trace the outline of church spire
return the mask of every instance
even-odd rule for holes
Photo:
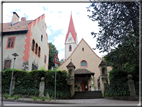
[[[76,42],[77,36],[74,25],[72,17],[72,11],[71,14],[69,26],[68,31],[66,36],[65,43],[66,43],[69,33],[71,32],[72,35],[75,42]]]

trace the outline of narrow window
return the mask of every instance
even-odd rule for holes
[[[11,67],[11,60],[5,60],[4,69],[4,70]]]
[[[38,47],[38,57],[40,57],[40,47]]]
[[[105,74],[105,68],[102,68],[102,74]]]
[[[82,48],[82,51],[84,51],[84,48]]]
[[[34,39],[33,41],[32,39],[32,51],[34,51],[35,43]]]
[[[72,51],[72,48],[70,44],[69,47],[69,51]]]
[[[46,54],[44,58],[44,63],[46,63]]]
[[[36,43],[35,55],[36,53],[37,55],[38,48],[38,44]]]
[[[15,37],[11,37],[13,38],[8,38],[8,43],[7,48],[13,48],[14,47]]]
[[[81,64],[82,67],[88,66],[87,65],[86,61],[82,61]]]
[[[69,73],[72,77],[72,69],[69,69]]]
[[[41,35],[41,41],[43,41],[43,35]]]

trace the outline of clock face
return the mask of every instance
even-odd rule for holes
[[[68,41],[72,41],[72,38],[69,38]]]

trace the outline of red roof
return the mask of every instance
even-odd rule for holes
[[[65,41],[66,44],[66,42],[70,31],[72,35],[75,42],[76,42],[76,38],[77,34],[75,31],[74,24],[73,25],[72,13],[71,16],[68,30]]]
[[[11,27],[11,22],[7,23],[4,23],[0,24],[0,29],[2,24],[3,25],[3,29],[2,32],[10,32],[19,31],[28,30],[28,24],[32,22],[34,20],[29,20],[27,21],[20,21],[16,23],[12,26]],[[1,28],[0,30],[1,32]]]
[[[71,62],[65,67],[75,67],[73,63]]]

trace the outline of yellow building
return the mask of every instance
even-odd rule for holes
[[[109,66],[106,66],[104,61],[94,52],[84,39],[81,39],[81,40],[78,45],[77,42],[77,33],[75,32],[74,23],[73,25],[72,14],[71,16],[68,31],[65,40],[65,58],[66,60],[57,68],[59,69],[68,71],[68,73],[70,73],[74,80],[72,81],[75,83],[71,84],[72,86],[72,91],[78,90],[79,89],[81,91],[90,91],[101,90],[103,94],[104,88],[104,83],[108,83],[108,72],[113,68]],[[81,88],[78,88],[79,87]],[[74,92],[73,93],[74,95]]]

